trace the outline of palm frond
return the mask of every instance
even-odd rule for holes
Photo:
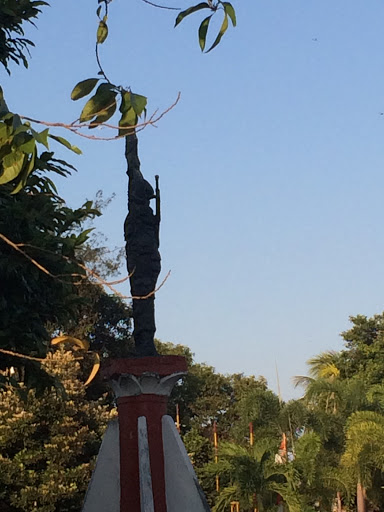
[[[307,376],[303,376],[299,375],[300,376],[293,376],[292,379],[293,384],[295,388],[301,386],[305,388],[314,380],[312,377]]]
[[[222,489],[219,495],[216,500],[214,507],[212,508],[212,512],[227,512],[230,508],[231,502],[235,501],[239,501],[240,495],[241,494],[237,486],[229,486]]]
[[[330,378],[337,377],[341,374],[337,366],[338,361],[339,357],[339,353],[335,351],[324,351],[310,359],[306,362],[310,366],[309,373],[313,378]]]

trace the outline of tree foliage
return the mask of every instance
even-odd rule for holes
[[[94,401],[87,399],[80,366],[72,353],[59,350],[53,354],[49,355],[44,364],[47,370],[61,382],[65,392],[60,392],[54,389],[46,389],[42,395],[37,396],[35,390],[24,388],[26,396],[23,401],[14,388],[7,388],[0,392],[0,509],[5,512],[77,512],[81,509],[81,505],[99,447],[102,435],[108,421],[115,415],[102,399]]]
[[[95,128],[107,122],[118,112],[118,119],[112,126],[118,126],[118,137],[123,137],[132,134],[141,117],[145,120],[147,113],[147,97],[115,84],[110,80],[101,64],[99,53],[99,48],[107,39],[109,32],[108,26],[109,8],[112,0],[99,0],[96,13],[99,20],[96,36],[96,57],[98,68],[98,77],[93,77],[82,80],[76,84],[71,93],[71,99],[76,101],[92,94],[83,107],[79,117],[79,122],[91,129]],[[211,19],[219,12],[223,12],[223,20],[219,32],[207,52],[213,50],[220,42],[228,28],[230,19],[232,26],[236,27],[236,16],[234,8],[231,3],[218,0],[209,0],[192,6],[178,14],[175,23],[175,27],[181,23],[186,17],[199,11],[207,10],[211,13],[201,22],[198,32],[199,43],[201,50],[205,51],[208,30]]]
[[[384,419],[383,398],[384,389],[382,384],[384,367],[383,320],[384,315],[380,314],[371,318],[361,315],[349,317],[353,327],[342,333],[346,348],[337,353],[323,353],[309,361],[311,378],[298,380],[306,386],[304,401],[313,413],[310,427],[320,435],[322,442],[322,458],[333,470],[333,482],[337,483],[335,488],[343,497],[345,505],[357,506],[359,511],[365,511],[369,502],[373,508],[383,502],[382,490],[384,482],[382,443],[382,427]]]
[[[112,0],[99,0],[96,13],[99,20],[96,36],[96,57],[98,68],[98,76],[80,80],[72,90],[71,98],[76,101],[92,94],[83,107],[79,117],[79,123],[91,129],[106,123],[119,111],[119,116],[114,125],[118,125],[118,136],[122,137],[131,134],[140,117],[146,118],[148,98],[112,82],[106,74],[101,64],[99,53],[99,48],[107,39],[109,31],[108,27],[109,7]],[[17,193],[26,183],[27,178],[32,171],[47,165],[46,161],[38,155],[37,145],[42,144],[48,149],[48,137],[75,152],[80,153],[79,149],[61,136],[53,135],[46,129],[40,132],[34,129],[29,121],[23,122],[20,116],[8,110],[3,94],[0,88],[0,183],[13,183],[13,193]],[[0,62],[9,74],[11,73],[10,62],[21,63],[28,68],[29,47],[34,46],[32,41],[23,37],[25,23],[33,23],[48,2],[32,0],[5,0],[0,6]],[[192,6],[178,14],[175,23],[175,27],[188,16],[198,11],[208,10],[211,14],[202,21],[198,31],[200,48],[205,49],[209,24],[213,16],[223,13],[223,20],[220,29],[208,52],[218,45],[228,28],[230,19],[232,26],[236,26],[236,14],[232,4],[221,0],[210,0]]]
[[[34,43],[24,37],[24,28],[23,24],[28,23],[34,24],[34,20],[37,18],[41,11],[40,7],[44,6],[48,6],[48,2],[33,0],[4,0],[0,6],[0,63],[4,66],[8,73],[10,73],[9,65],[11,60],[17,64],[21,63],[28,68],[28,63],[29,47],[34,46]]]
[[[68,322],[77,309],[80,301],[77,285],[85,278],[85,271],[79,266],[75,251],[87,238],[87,232],[75,232],[84,220],[97,214],[90,201],[75,210],[68,207],[58,195],[52,180],[42,173],[35,172],[28,178],[26,187],[16,195],[9,194],[10,186],[0,186],[0,348],[40,358],[45,357],[50,338],[47,328],[48,323],[63,324]],[[8,356],[1,358],[0,369],[21,363]],[[23,360],[23,365],[32,369],[37,365]]]

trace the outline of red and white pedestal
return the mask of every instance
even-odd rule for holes
[[[109,379],[117,399],[118,419],[110,423],[103,440],[97,460],[96,466],[86,495],[83,512],[209,512],[209,508],[173,420],[166,412],[168,399],[174,385],[187,371],[186,360],[181,356],[158,356],[141,358],[113,360],[103,371],[104,377]]]

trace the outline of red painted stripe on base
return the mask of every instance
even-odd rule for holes
[[[120,432],[120,479],[121,497],[120,502],[121,512],[140,512],[140,492],[138,442],[137,421],[140,416],[145,416],[147,421],[148,436],[154,505],[155,512],[167,512],[165,490],[164,457],[162,434],[162,418],[166,413],[168,397],[163,395],[143,394],[138,396],[122,397],[118,399],[119,422]]]
[[[138,442],[137,419],[138,417],[134,411],[132,411],[129,403],[122,402],[120,398],[118,401],[119,425],[120,451],[120,512],[140,512],[140,493],[139,470]]]
[[[164,457],[162,430],[162,418],[166,413],[167,403],[168,397],[160,396],[156,396],[157,399],[163,399],[162,402],[158,401],[157,405],[153,404],[147,412],[146,415],[147,419],[151,469],[152,479],[152,487],[153,491],[155,512],[167,512],[165,488]]]
[[[183,372],[187,372],[187,365],[185,357],[181,356],[171,355],[169,356],[159,356],[136,358],[108,359],[109,360],[102,365],[101,373],[104,379],[112,379],[122,374],[131,374],[136,376],[140,376],[145,372],[150,372],[155,373],[161,376],[170,375],[173,373]]]

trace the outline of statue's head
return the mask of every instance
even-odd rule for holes
[[[151,199],[155,198],[154,190],[150,183],[144,179],[139,180],[135,180],[132,184],[131,193],[131,200],[139,204],[143,205],[148,203]]]

